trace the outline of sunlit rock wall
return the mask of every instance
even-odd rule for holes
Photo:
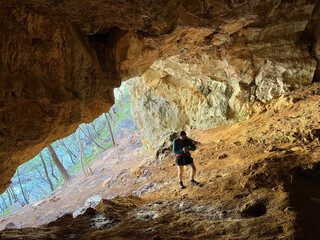
[[[319,57],[319,40],[313,47],[301,40],[313,9],[312,5],[300,6],[285,16],[291,20],[284,21],[283,17],[284,11],[280,4],[269,15],[269,21],[248,24],[242,21],[226,23],[220,31],[215,31],[208,34],[208,29],[176,29],[176,38],[170,39],[180,44],[189,43],[180,52],[163,60],[158,60],[140,77],[132,80],[132,110],[134,121],[141,130],[145,144],[149,147],[154,148],[161,144],[161,138],[169,132],[174,131],[194,129],[208,129],[220,125],[245,120],[253,113],[263,111],[265,103],[284,94],[288,94],[301,86],[311,84],[314,78]],[[196,40],[191,40],[194,35],[199,36]],[[200,37],[202,33],[205,37]]]

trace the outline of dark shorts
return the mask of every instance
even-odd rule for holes
[[[186,165],[193,163],[193,159],[190,155],[184,154],[180,156],[176,156],[176,157],[175,161],[177,166],[181,166]]]

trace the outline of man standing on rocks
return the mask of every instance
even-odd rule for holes
[[[189,151],[193,151],[196,150],[196,146],[193,144],[191,140],[187,138],[186,133],[185,131],[181,131],[178,138],[175,139],[173,143],[173,151],[176,156],[176,157],[175,161],[178,168],[178,177],[181,190],[182,189],[186,188],[183,184],[183,178],[184,166],[188,167],[190,171],[190,184],[193,185],[197,185],[200,183],[196,181],[195,182],[194,177],[196,173],[196,168],[193,162],[193,159]]]

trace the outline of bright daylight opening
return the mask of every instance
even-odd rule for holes
[[[114,90],[115,103],[108,113],[104,113],[90,124],[81,124],[75,132],[69,136],[53,143],[43,150],[35,157],[29,161],[19,166],[8,189],[1,196],[0,209],[2,218],[0,224],[1,229],[14,223],[15,227],[25,227],[36,226],[46,223],[71,212],[74,217],[82,213],[89,207],[94,207],[100,202],[101,198],[111,198],[124,192],[121,184],[125,175],[130,168],[136,168],[149,151],[142,151],[140,134],[131,117],[131,103],[129,89],[130,81],[122,83],[120,87]]]

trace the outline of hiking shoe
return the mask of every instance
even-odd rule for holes
[[[184,183],[179,183],[180,187],[180,189],[185,189],[187,187],[182,184]]]
[[[200,183],[194,180],[191,180],[190,183],[192,185],[199,185]]]

